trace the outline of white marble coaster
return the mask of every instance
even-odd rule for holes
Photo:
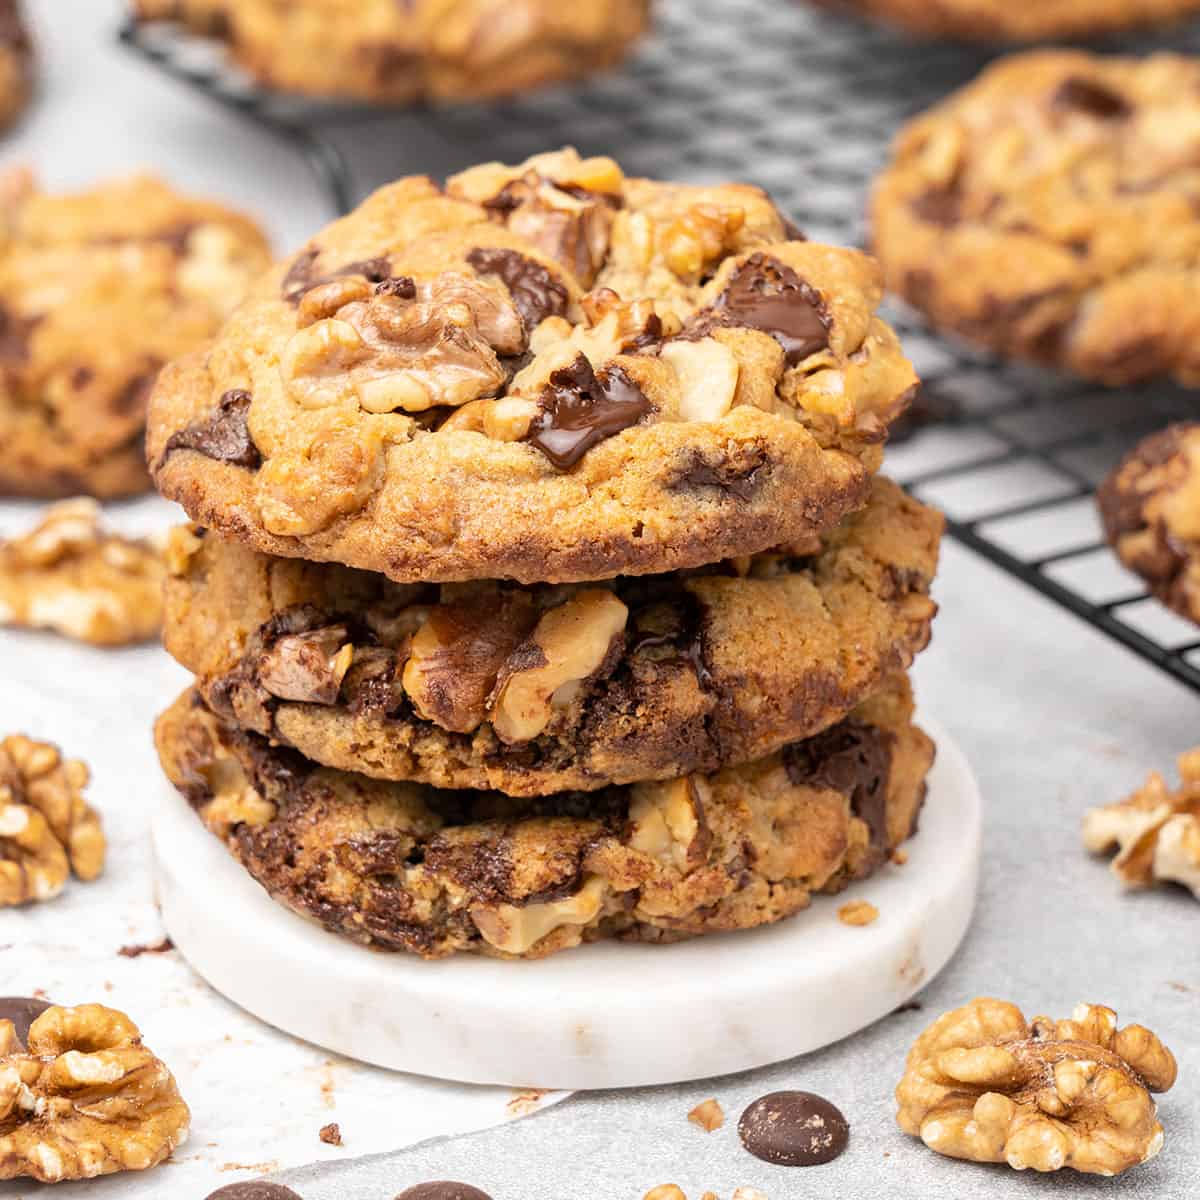
[[[773,927],[662,946],[597,943],[531,963],[463,956],[436,962],[371,951],[346,942],[275,904],[205,829],[174,790],[165,788],[153,825],[162,916],[175,945],[214,988],[270,1025],[329,1049],[373,1064],[458,1081],[578,1089],[639,1086],[706,1077],[757,1067],[819,1048],[863,1028],[907,1000],[946,964],[967,930],[975,902],[981,835],[981,800],[973,775],[955,743],[932,727],[939,748],[918,836],[909,843],[906,866],[891,866],[838,897],[818,897],[809,911]],[[880,918],[863,928],[844,925],[836,915],[841,904],[862,898],[877,906]]]

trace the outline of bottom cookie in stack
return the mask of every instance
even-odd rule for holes
[[[164,770],[207,827],[275,900],[333,932],[374,948],[437,958],[461,951],[533,959],[607,936],[654,943],[769,924],[805,909],[816,893],[832,893],[874,872],[915,832],[934,744],[913,722],[913,695],[906,675],[896,672],[847,718],[818,735],[745,765],[663,781],[519,799],[495,791],[441,790],[426,785],[385,781],[312,763],[296,752],[219,719],[191,689],[159,719],[155,736]]]

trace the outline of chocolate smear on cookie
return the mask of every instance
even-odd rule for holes
[[[248,412],[251,402],[251,393],[241,389],[233,389],[225,392],[221,397],[217,408],[208,416],[173,434],[166,444],[160,463],[176,450],[190,449],[212,459],[256,470],[262,463],[261,455],[254,443],[247,425]]]
[[[521,316],[528,334],[548,316],[563,316],[567,310],[568,290],[542,264],[516,251],[502,248],[478,247],[467,255],[468,264],[482,275],[496,276],[507,287]]]
[[[653,409],[650,402],[638,386],[620,366],[614,365],[597,377],[587,358],[580,353],[572,363],[552,373],[541,397],[541,410],[534,419],[525,440],[542,452],[557,470],[571,470],[594,445],[636,424]]]

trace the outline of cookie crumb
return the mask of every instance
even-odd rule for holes
[[[722,1127],[724,1123],[724,1112],[718,1101],[713,1097],[694,1107],[688,1114],[688,1120],[708,1132],[712,1132]]]
[[[319,1138],[322,1143],[333,1146],[341,1147],[343,1143],[340,1127],[337,1123],[331,1123],[322,1127],[319,1132]]]
[[[653,1188],[644,1195],[643,1200],[687,1200],[686,1194],[676,1184],[665,1184]]]
[[[766,1194],[754,1188],[744,1187],[735,1189],[733,1193],[732,1200],[768,1200]]]
[[[907,864],[909,856],[906,850],[902,847],[898,847],[891,853],[891,862],[897,866],[903,866]]]
[[[146,954],[160,954],[169,952],[175,949],[173,941],[169,937],[165,937],[155,944],[136,944],[123,946],[117,951],[120,957],[134,959]]]
[[[838,909],[838,918],[844,924],[852,926],[864,926],[872,923],[879,918],[879,910],[872,903],[862,900],[848,902]]]

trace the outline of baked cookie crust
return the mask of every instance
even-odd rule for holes
[[[616,163],[562,151],[511,168],[491,163],[455,177],[443,188],[414,177],[384,188],[278,268],[228,322],[209,352],[176,361],[163,372],[152,396],[148,452],[159,489],[207,528],[269,554],[343,563],[409,583],[491,578],[531,582],[570,582],[683,569],[810,538],[865,503],[888,425],[909,403],[917,379],[892,330],[875,315],[882,292],[877,268],[865,254],[800,241],[764,193],[752,187],[661,184],[624,177]]]
[[[275,0],[133,0],[134,15],[143,22],[172,21],[225,44],[231,58],[267,88],[319,97],[342,97],[383,104],[479,99],[506,95],[578,78],[618,65],[649,26],[649,0],[453,0],[293,0],[283,5]]]
[[[901,131],[872,201],[874,245],[891,288],[924,313],[936,328],[955,333],[1004,355],[1033,360],[1114,386],[1169,375],[1188,387],[1200,384],[1200,183],[1193,130],[1200,119],[1200,61],[1166,53],[1143,59],[1098,57],[1078,52],[1042,52],[1008,58]]]
[[[897,676],[850,719],[818,737],[745,767],[608,791],[519,802],[496,792],[446,792],[316,767],[297,754],[218,721],[191,691],[159,719],[155,735],[164,770],[204,822],[275,900],[342,936],[382,950],[405,951],[433,959],[463,951],[510,957],[540,957],[601,937],[661,942],[776,922],[808,906],[814,894],[834,892],[876,870],[915,829],[934,745],[911,721],[912,701],[906,678]]]
[[[29,172],[18,168],[0,176],[0,445],[0,494],[53,498],[87,493],[103,499],[134,494],[150,489],[143,448],[147,396],[161,364],[206,342],[245,293],[252,279],[270,264],[269,248],[260,229],[249,219],[218,204],[181,195],[153,176],[141,176],[102,184],[74,194],[42,193]]]

